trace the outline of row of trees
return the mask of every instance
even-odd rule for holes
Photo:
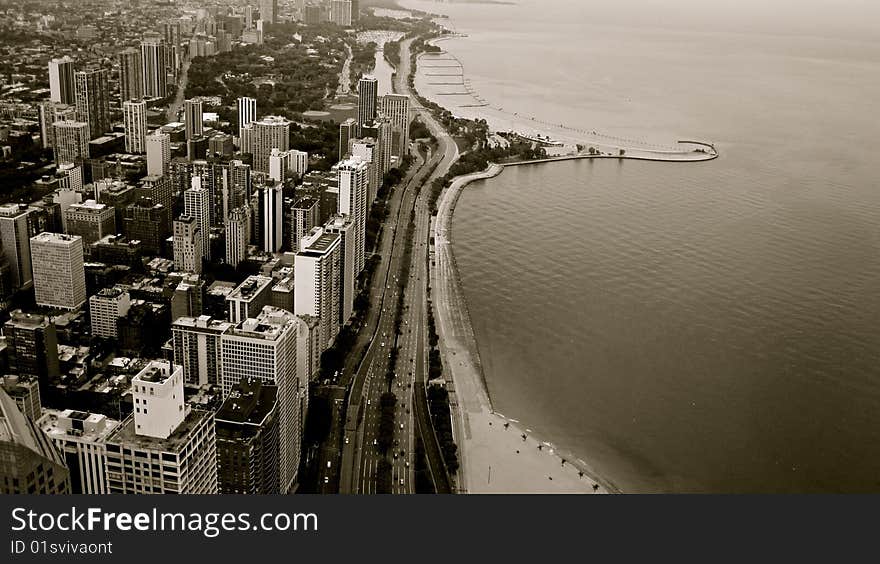
[[[451,420],[451,409],[449,403],[449,393],[445,386],[434,384],[427,388],[428,404],[434,428],[438,438],[445,463],[450,473],[455,473],[459,467],[457,452],[457,446],[454,441]]]

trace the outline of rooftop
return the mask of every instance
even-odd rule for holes
[[[228,294],[227,299],[232,300],[252,301],[257,295],[273,282],[273,278],[259,275],[253,275],[248,277],[245,281]]]
[[[210,412],[198,410],[191,410],[173,433],[166,439],[155,438],[136,434],[133,414],[125,419],[107,439],[107,443],[122,444],[128,447],[143,450],[151,450],[178,453],[189,441],[192,431],[207,418],[211,416]]]
[[[134,383],[141,381],[151,383],[160,383],[164,382],[172,376],[175,370],[179,369],[179,367],[168,362],[158,361],[152,361],[134,377],[132,381]]]
[[[62,244],[70,244],[81,241],[81,237],[76,235],[70,235],[61,233],[43,232],[31,238],[31,242]]]
[[[276,404],[277,387],[263,384],[260,380],[248,379],[240,382],[232,389],[221,407],[214,416],[219,428],[221,422],[244,423],[259,425],[272,410]]]

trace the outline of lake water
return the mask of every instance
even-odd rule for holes
[[[687,139],[714,141],[722,155],[717,161],[700,164],[582,161],[508,169],[498,178],[468,186],[458,204],[453,224],[454,248],[494,405],[548,440],[584,459],[624,491],[677,491],[700,492],[880,491],[880,187],[875,144],[880,135],[880,6],[856,0],[750,0],[725,5],[687,0],[633,0],[625,10],[603,1],[521,0],[515,5],[466,5],[404,0],[404,5],[450,15],[449,25],[468,36],[440,44],[462,63],[470,86],[489,107],[452,109],[462,115],[479,111],[533,128],[536,120],[658,143]]]

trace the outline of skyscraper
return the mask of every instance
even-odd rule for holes
[[[280,434],[279,423],[278,388],[249,377],[236,384],[215,416],[217,431],[217,455],[219,494],[277,494],[280,490],[279,464],[280,460],[279,443]]]
[[[122,287],[103,288],[89,298],[89,307],[91,323],[92,336],[113,339],[118,338],[118,320],[127,315],[131,305],[130,294]]]
[[[289,148],[289,141],[290,121],[285,118],[277,116],[268,116],[244,126],[241,132],[241,149],[243,153],[249,153],[253,155],[253,170],[269,173],[269,157],[273,148],[286,152]]]
[[[53,150],[56,164],[81,162],[89,157],[89,124],[83,121],[62,121],[54,123],[52,127],[54,132]]]
[[[182,367],[163,361],[152,361],[131,380],[134,411],[107,439],[106,462],[109,493],[162,494],[217,494],[216,437],[213,414],[207,411],[192,410],[184,402]]]
[[[190,99],[185,101],[184,110],[185,108],[185,128],[186,138],[188,141],[203,134],[203,118],[202,101],[198,99]]]
[[[351,0],[332,0],[331,7],[331,22],[341,26],[350,26],[352,22],[352,4]]]
[[[144,96],[163,99],[166,95],[166,45],[161,35],[157,33],[149,33],[144,36],[141,44]]]
[[[192,182],[192,187],[184,192],[184,214],[194,218],[201,234],[202,244],[202,251],[206,260],[211,260],[210,237],[210,208],[211,204],[210,195],[207,189],[202,186],[202,182],[200,177],[193,177]]]
[[[291,236],[290,247],[293,252],[300,252],[300,240],[310,233],[312,229],[318,225],[320,214],[320,203],[317,199],[309,197],[304,197],[297,201],[293,206],[291,210]]]
[[[131,153],[140,154],[146,152],[146,133],[147,129],[146,102],[142,100],[139,101],[129,100],[123,103],[123,113],[125,132],[125,140],[126,152]]]
[[[283,244],[283,201],[282,184],[272,182],[258,187],[259,197],[259,225],[262,248],[264,252],[276,253],[280,251]]]
[[[109,83],[107,70],[102,69],[93,69],[86,71],[79,71],[75,73],[75,83],[77,120],[88,123],[90,140],[101,136],[110,130],[111,126],[109,104]]]
[[[64,213],[65,219],[64,224],[66,228],[65,232],[70,235],[81,237],[85,252],[88,253],[91,245],[106,236],[117,234],[114,208],[90,199],[78,204],[71,204]]]
[[[303,250],[296,254],[295,261],[296,282],[294,303],[296,315],[310,315],[318,318],[320,325],[320,350],[329,348],[339,331],[340,325],[340,312],[341,238],[339,234],[326,232],[321,228],[315,228],[311,234],[304,238],[302,244]]]
[[[49,148],[54,146],[54,123],[61,121],[76,121],[76,106],[51,101],[40,103],[38,112],[41,139],[43,148]]]
[[[145,138],[146,151],[147,155],[147,174],[151,176],[161,176],[169,173],[168,169],[171,159],[170,135],[158,130]]]
[[[70,472],[72,494],[107,494],[105,460],[106,449],[105,440],[120,423],[101,414],[67,409],[63,411],[46,410],[46,414],[38,421],[38,425],[54,444],[61,454]]]
[[[340,312],[340,324],[344,326],[352,316],[356,289],[356,274],[354,270],[355,244],[355,226],[350,217],[335,215],[323,226],[326,232],[340,234],[340,288],[339,292]]]
[[[16,310],[11,313],[11,317],[3,326],[9,360],[9,371],[14,374],[36,376],[43,396],[47,396],[60,377],[58,346],[56,327],[49,317],[37,314],[31,314]]]
[[[42,430],[31,420],[20,412],[16,404],[8,395],[4,389],[0,386],[0,478],[0,494],[70,494],[69,472],[59,451]]]
[[[277,23],[278,4],[277,0],[260,0],[259,7],[261,20],[266,24],[272,24]]]
[[[247,257],[247,246],[250,239],[250,208],[246,206],[242,206],[232,210],[226,220],[225,241],[226,255],[225,259],[227,264],[236,267]]]
[[[374,77],[370,76],[363,76],[358,83],[358,94],[359,98],[358,105],[358,136],[362,135],[361,130],[365,124],[371,123],[375,120],[377,113],[378,80]]]
[[[350,154],[354,157],[359,157],[368,163],[368,189],[366,199],[368,203],[374,200],[382,181],[381,169],[379,163],[380,154],[377,141],[372,138],[365,138],[352,140]]]
[[[209,316],[203,315],[198,317],[179,317],[172,323],[172,342],[174,354],[174,362],[182,366],[185,381],[190,384],[201,386],[206,384],[219,385],[221,377],[221,336],[233,328],[234,324],[224,320],[213,319]]]
[[[242,138],[242,129],[249,124],[257,120],[256,98],[242,97],[237,99],[238,113],[238,124],[239,138]]]
[[[410,113],[410,106],[409,97],[405,95],[395,94],[388,94],[380,98],[380,112],[391,120],[392,132],[391,154],[400,158],[406,155],[409,141]]]
[[[306,393],[307,385],[299,376],[297,370],[297,332],[303,322],[291,313],[267,305],[256,317],[244,320],[232,330],[222,336],[222,390],[225,397],[229,397],[234,386],[243,381],[255,379],[278,387],[279,421],[280,434],[279,449],[281,492],[286,493],[294,489],[297,478],[302,437],[302,422],[300,418],[300,396]]]
[[[339,194],[338,207],[338,212],[351,217],[355,226],[354,239],[354,271],[356,277],[363,270],[365,262],[365,236],[366,218],[368,211],[367,203],[368,175],[368,164],[359,157],[353,157],[342,162],[337,165],[337,174]]]
[[[186,272],[201,273],[203,257],[203,240],[198,223],[194,217],[187,215],[182,215],[173,223],[173,247],[175,268]]]
[[[349,153],[349,149],[350,141],[358,137],[358,131],[357,120],[350,118],[340,124],[339,135],[338,161],[344,160]]]
[[[86,292],[82,237],[56,233],[44,232],[30,239],[36,303],[40,306],[70,310],[79,309],[85,302],[87,297]]]
[[[142,55],[140,50],[132,48],[128,48],[119,53],[118,57],[119,63],[119,80],[120,98],[121,102],[142,98],[144,95],[144,83]]]
[[[48,67],[49,72],[50,94],[50,99],[54,102],[62,103],[72,105],[76,103],[75,83],[74,76],[75,72],[73,59],[67,56],[50,60]]]
[[[269,178],[279,183],[283,183],[290,175],[292,166],[291,161],[291,151],[281,151],[278,149],[272,149],[269,158]]]
[[[28,217],[31,212],[30,208],[25,205],[11,203],[0,205],[0,249],[8,260],[11,268],[12,283],[16,289],[29,287],[32,282],[32,270],[29,235]]]
[[[166,239],[170,236],[171,228],[170,210],[161,204],[156,202],[149,198],[139,198],[138,200],[125,207],[123,214],[123,232],[130,239],[140,241],[143,254],[162,255]]]

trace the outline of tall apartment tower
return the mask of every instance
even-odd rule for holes
[[[190,140],[203,134],[203,118],[202,101],[198,99],[190,99],[185,101],[184,110],[185,108],[185,129],[186,139]]]
[[[211,260],[210,237],[210,209],[211,203],[209,191],[203,187],[200,176],[192,178],[192,187],[184,192],[184,214],[194,218],[201,234],[202,244],[202,251],[206,260]]]
[[[355,255],[354,248],[355,241],[354,237],[355,227],[350,217],[335,214],[324,226],[326,232],[339,234],[340,239],[340,324],[345,325],[352,316],[356,289],[356,275],[354,269],[354,259]]]
[[[0,250],[10,263],[13,286],[17,289],[30,287],[32,281],[32,268],[30,252],[28,218],[32,210],[26,205],[10,203],[0,205],[0,246]]]
[[[278,183],[272,183],[258,186],[259,198],[259,225],[262,248],[264,252],[275,253],[280,252],[283,244],[283,198],[282,185]]]
[[[76,121],[76,110],[75,106],[57,102],[50,101],[40,103],[38,112],[41,140],[43,148],[49,148],[54,146],[54,123],[62,121]]]
[[[43,413],[40,395],[38,380],[32,376],[15,374],[0,377],[0,385],[15,402],[21,412],[27,417],[34,421],[39,420]]]
[[[378,81],[375,77],[369,76],[363,76],[358,83],[358,94],[359,98],[358,105],[358,136],[362,135],[361,130],[365,124],[371,123],[375,120],[377,113]]]
[[[86,302],[86,292],[82,237],[48,232],[42,232],[30,240],[36,302],[40,306],[70,310],[76,310]]]
[[[358,137],[358,133],[357,120],[350,118],[340,124],[339,133],[338,161],[344,160],[349,153],[349,149],[350,141]]]
[[[216,437],[213,412],[192,410],[184,402],[182,367],[163,361],[152,361],[131,380],[134,411],[107,439],[106,458],[108,492],[127,494],[217,494]]]
[[[397,94],[388,94],[380,98],[380,112],[386,116],[391,122],[392,132],[391,154],[399,158],[406,156],[409,139],[410,117],[410,101],[408,96]]]
[[[140,154],[146,152],[146,137],[147,127],[146,102],[142,100],[137,101],[131,100],[123,102],[123,113],[125,132],[125,145],[127,153]]]
[[[338,203],[338,212],[351,217],[354,224],[354,271],[356,277],[363,270],[365,262],[365,237],[366,217],[368,212],[367,203],[368,179],[368,164],[362,159],[355,156],[342,162],[337,165],[337,174],[339,194]]]
[[[176,269],[198,274],[202,272],[203,252],[203,240],[200,228],[196,219],[188,215],[182,215],[173,223],[173,241],[174,263]]]
[[[350,150],[351,156],[360,158],[367,162],[368,168],[368,189],[366,198],[368,203],[373,202],[383,179],[379,162],[380,157],[380,153],[377,141],[372,138],[363,138],[352,141]]]
[[[47,316],[25,313],[18,310],[11,312],[11,318],[3,325],[3,333],[6,338],[10,373],[35,376],[44,394],[58,381],[60,374],[57,335],[55,325]]]
[[[126,316],[131,306],[130,294],[122,287],[114,287],[103,289],[89,298],[89,302],[92,336],[113,339],[118,338],[118,320]]]
[[[341,26],[351,26],[352,22],[352,4],[351,0],[332,0],[331,7],[331,22]]]
[[[174,362],[182,367],[185,381],[190,384],[201,386],[206,384],[219,385],[221,378],[221,336],[235,327],[233,323],[223,320],[213,319],[209,316],[203,315],[198,317],[179,317],[172,324],[172,341],[174,356]]]
[[[237,99],[238,115],[238,124],[239,138],[242,138],[242,129],[249,124],[257,120],[257,116],[256,99],[248,97],[241,97]]]
[[[90,139],[94,139],[103,135],[110,130],[111,126],[109,103],[109,85],[108,72],[104,69],[94,69],[86,71],[79,71],[75,73],[75,85],[77,116],[78,120],[88,123]]]
[[[54,102],[62,103],[72,105],[76,103],[75,83],[74,74],[75,76],[74,61],[71,57],[67,56],[50,60],[48,66],[50,89],[50,99]]]
[[[276,494],[280,492],[279,464],[280,460],[279,444],[280,432],[279,426],[278,387],[249,378],[235,385],[215,416],[217,432],[217,458],[219,490],[220,494],[248,494],[255,495]]]
[[[244,320],[232,330],[222,336],[222,390],[225,397],[229,397],[234,386],[243,381],[258,380],[278,387],[279,425],[281,432],[279,447],[280,473],[280,491],[286,494],[295,488],[300,460],[303,422],[300,418],[300,399],[306,392],[308,383],[303,381],[297,374],[297,333],[303,321],[288,311],[266,305],[256,317]]]
[[[106,469],[104,462],[106,453],[106,438],[118,427],[119,422],[100,414],[67,409],[62,411],[46,410],[46,414],[38,421],[39,427],[49,437],[61,454],[71,475],[71,494],[107,494]]]
[[[162,36],[157,33],[147,33],[141,43],[144,95],[153,98],[164,98],[166,94],[166,45]]]
[[[302,242],[303,250],[296,254],[294,268],[296,273],[295,294],[294,302],[296,315],[310,315],[318,318],[320,325],[320,350],[325,350],[330,347],[340,328],[341,245],[341,238],[339,234],[326,232],[320,227],[315,229]]]
[[[278,12],[278,4],[277,0],[260,0],[259,6],[260,10],[260,17],[264,24],[274,24],[278,22],[277,16]]]
[[[234,209],[230,212],[225,224],[225,233],[226,237],[225,244],[226,253],[225,260],[227,264],[236,267],[247,257],[247,246],[250,239],[250,224],[251,220],[249,207],[245,205]]]
[[[151,176],[160,176],[168,174],[171,158],[170,135],[158,130],[145,138],[145,144],[147,156],[147,174]]]
[[[286,152],[289,148],[289,141],[290,121],[285,118],[277,116],[268,116],[244,126],[241,132],[241,149],[243,153],[251,153],[253,157],[253,170],[269,173],[269,159],[272,149],[278,149]]]
[[[133,48],[128,48],[119,53],[118,57],[119,65],[119,80],[120,100],[123,102],[130,100],[136,100],[144,97],[144,84],[142,55],[140,50]]]
[[[53,149],[56,164],[80,162],[89,158],[89,124],[83,121],[60,121],[54,123],[52,127],[54,132]]]
[[[291,238],[290,247],[293,252],[298,252],[301,250],[300,241],[311,232],[313,228],[318,226],[320,215],[320,201],[314,198],[308,197],[304,197],[297,201],[293,206],[291,210]]]
[[[71,204],[64,213],[66,227],[65,232],[70,235],[80,237],[87,253],[91,245],[106,236],[117,234],[115,208],[90,199],[78,204]]]
[[[36,423],[21,413],[16,404],[9,396],[4,389],[0,386],[0,494],[70,494],[71,490],[69,473],[61,454],[48,436],[38,427]]]
[[[283,183],[291,175],[292,169],[292,151],[281,151],[278,149],[272,149],[269,158],[269,178],[279,183]]]

